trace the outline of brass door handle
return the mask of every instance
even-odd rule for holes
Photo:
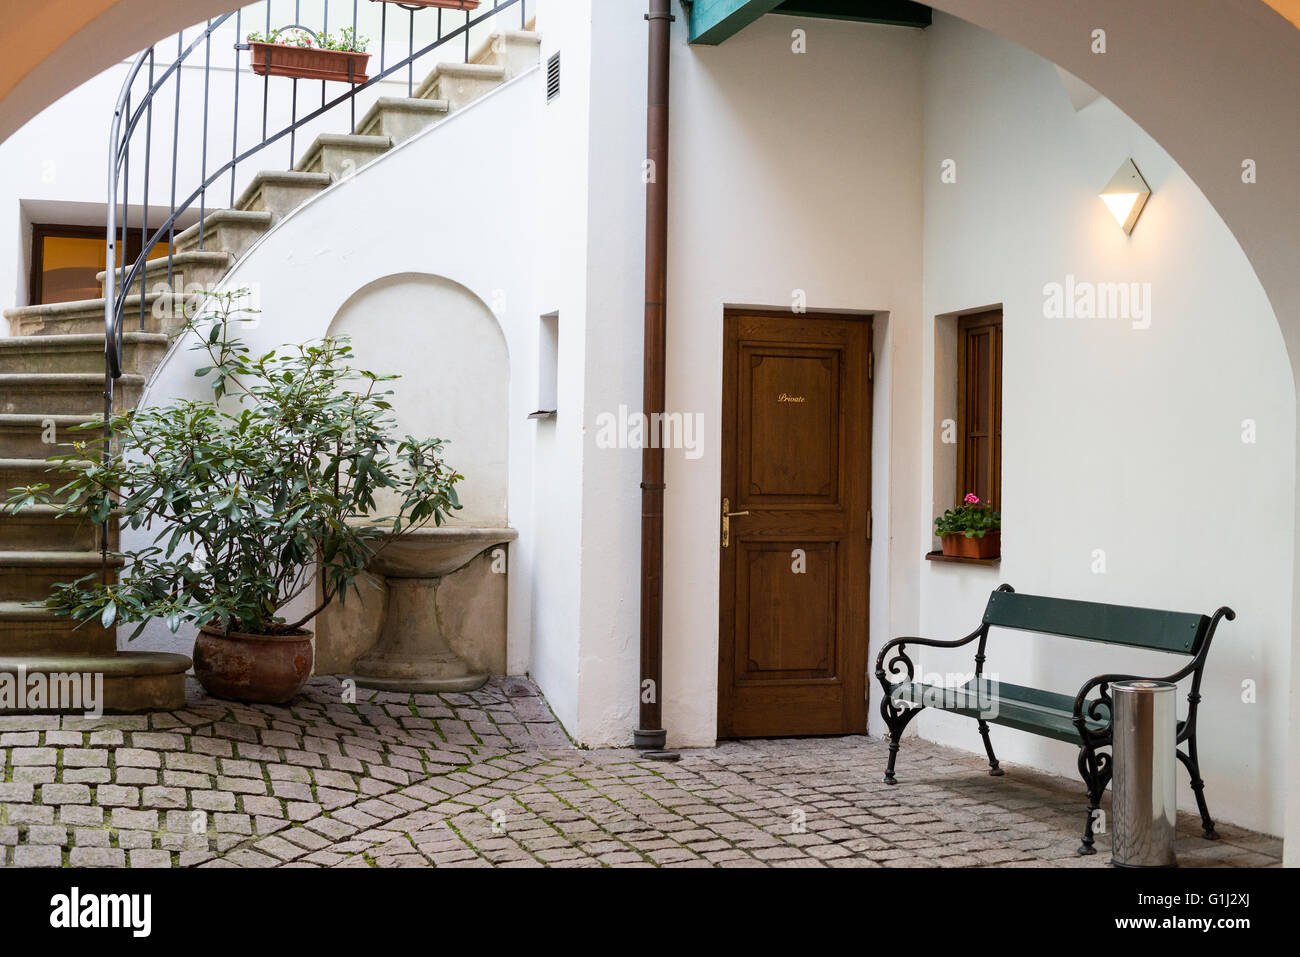
[[[746,516],[751,513],[747,511],[734,512],[730,511],[730,503],[728,498],[723,498],[721,512],[722,522],[721,544],[723,548],[729,547],[730,531],[730,519],[734,517]]]

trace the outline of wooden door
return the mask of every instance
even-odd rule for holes
[[[738,312],[726,315],[723,387],[723,476],[718,524],[734,512],[721,553],[719,738],[866,733],[866,674],[870,530],[871,366],[871,323],[869,318]]]

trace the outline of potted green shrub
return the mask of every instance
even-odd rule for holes
[[[328,33],[317,35],[299,26],[282,30],[273,30],[266,34],[252,33],[247,37],[251,68],[256,74],[264,76],[283,76],[303,79],[326,80],[358,84],[366,82],[369,78],[366,72],[370,55],[366,51],[369,39],[357,35],[352,28],[342,29],[337,37]]]
[[[942,541],[942,551],[945,556],[952,557],[985,559],[1000,557],[1000,513],[981,501],[977,495],[968,493],[960,505],[947,511],[935,521],[935,531]]]
[[[73,478],[55,491],[42,484],[16,491],[10,508],[53,504],[66,516],[102,522],[115,513],[122,527],[153,532],[150,545],[125,551],[118,582],[105,584],[96,574],[55,588],[45,604],[82,622],[138,623],[133,640],[150,620],[163,620],[174,634],[184,622],[199,627],[194,656],[196,677],[213,696],[245,701],[280,703],[295,696],[312,672],[312,635],[304,627],[330,603],[358,590],[366,567],[384,547],[429,524],[440,524],[460,506],[455,487],[462,478],[444,463],[442,440],[395,436],[385,377],[351,368],[348,340],[331,338],[253,356],[232,330],[252,313],[237,306],[243,292],[218,295],[207,319],[186,318],[185,329],[212,361],[196,374],[211,381],[212,400],[182,400],[112,416],[113,456],[102,456],[103,438],[75,443],[70,453],[53,460]],[[374,519],[380,491],[399,503],[394,516]],[[289,617],[288,606],[309,595],[311,608]]]

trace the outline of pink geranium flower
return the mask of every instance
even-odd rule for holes
[[[973,493],[969,493],[964,497],[964,502],[969,505],[978,505],[980,501],[979,497]]]

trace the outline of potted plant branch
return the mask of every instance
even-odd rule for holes
[[[256,74],[264,76],[283,76],[304,79],[327,80],[358,84],[366,82],[369,78],[366,72],[370,55],[366,50],[369,40],[357,35],[353,28],[343,28],[337,37],[329,33],[316,35],[300,26],[262,33],[250,33],[247,38],[251,67]]]
[[[241,292],[215,295],[215,308],[198,321],[191,312],[185,326],[212,361],[196,374],[211,381],[212,400],[183,400],[112,416],[113,456],[103,457],[103,438],[75,443],[71,454],[50,460],[74,477],[56,491],[41,485],[14,491],[13,511],[35,504],[55,505],[63,514],[102,522],[115,512],[124,528],[155,532],[149,544],[126,550],[118,583],[105,584],[97,574],[55,588],[45,604],[82,622],[138,623],[133,640],[151,619],[163,621],[174,634],[184,622],[199,627],[194,656],[196,677],[213,696],[278,704],[295,696],[312,672],[312,635],[304,627],[332,602],[357,591],[366,567],[387,544],[431,523],[439,525],[460,506],[455,487],[462,478],[444,463],[442,440],[395,437],[386,377],[352,369],[349,341],[336,337],[253,356],[232,330],[252,313],[238,307]],[[380,491],[400,502],[393,517],[373,518]]]
[[[935,521],[936,534],[941,538],[943,555],[950,557],[981,559],[1000,557],[1000,513],[994,510],[992,506],[982,502],[976,494],[968,493],[960,505],[947,511]]]

